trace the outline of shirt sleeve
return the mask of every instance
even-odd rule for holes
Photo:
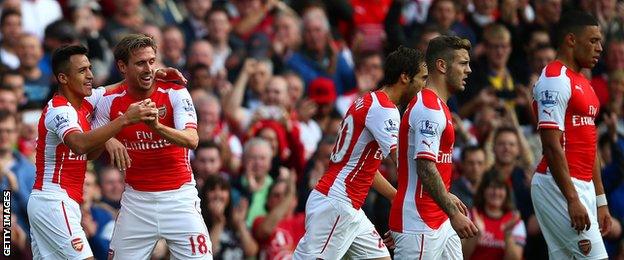
[[[441,136],[445,129],[446,125],[446,119],[444,115],[444,112],[436,110],[428,110],[424,111],[416,111],[416,116],[410,117],[410,125],[415,130],[413,142],[416,148],[414,159],[425,159],[436,162],[438,156],[441,138]]]
[[[61,107],[50,108],[46,113],[45,125],[48,130],[54,133],[64,142],[66,135],[72,132],[78,131],[83,133],[83,131],[79,124],[77,112],[72,107],[68,106],[59,106]]]
[[[176,129],[181,130],[188,128],[197,128],[197,118],[194,106],[190,95],[188,91],[184,87],[184,89],[175,90],[171,90],[169,94],[171,103],[173,108],[174,125]]]
[[[397,147],[400,117],[398,110],[395,108],[385,108],[377,106],[372,106],[369,110],[366,117],[365,124],[366,128],[370,131],[377,142],[382,151],[384,158],[387,157],[391,150]]]
[[[91,95],[85,98],[94,108],[97,108],[99,102],[102,98],[104,95],[106,91],[104,87],[97,87],[99,88],[94,88]]]
[[[563,76],[553,77],[542,76],[533,90],[533,96],[536,107],[536,112],[538,116],[538,129],[558,129],[565,132],[565,115],[569,100],[571,96],[570,81],[567,77]]]
[[[514,227],[512,231],[512,236],[514,241],[519,245],[524,246],[526,243],[526,229],[523,221],[521,219]]]

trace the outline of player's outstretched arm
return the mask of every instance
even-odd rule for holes
[[[379,171],[376,171],[376,173],[373,180],[372,187],[386,198],[391,201],[393,200],[397,192],[396,190],[386,179]]]
[[[130,105],[125,113],[109,123],[103,126],[84,133],[76,131],[67,134],[63,142],[75,153],[79,155],[87,154],[104,144],[108,140],[119,132],[125,126],[142,121],[154,120],[155,115],[152,107],[150,107],[151,101],[148,99]]]
[[[602,236],[604,236],[610,231],[612,223],[611,222],[611,216],[608,207],[605,193],[602,181],[601,174],[600,159],[599,161],[598,153],[596,153],[595,161],[593,169],[593,174],[592,179],[594,183],[595,192],[596,196],[597,209],[597,213],[599,228],[601,232]]]
[[[543,153],[554,180],[566,200],[568,204],[568,211],[571,221],[571,227],[578,231],[589,230],[590,226],[590,219],[586,209],[580,201],[580,200],[571,179],[567,162],[563,149],[560,143],[562,132],[558,129],[540,129],[540,136],[543,149]]]
[[[469,238],[477,235],[478,230],[474,224],[466,216],[462,214],[449,195],[442,180],[434,162],[427,159],[417,159],[417,173],[419,178],[421,179],[422,185],[425,190],[433,199],[436,203],[449,217],[453,227],[461,238]]]

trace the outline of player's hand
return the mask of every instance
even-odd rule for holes
[[[449,196],[451,200],[456,206],[463,215],[468,216],[468,209],[465,205],[458,197],[451,193],[449,193]]]
[[[611,228],[612,222],[608,207],[606,206],[600,206],[602,207],[598,207],[597,211],[599,228],[601,232],[601,235],[604,236],[610,232]]]
[[[385,245],[388,249],[395,249],[396,247],[395,242],[391,234],[391,231],[389,230],[384,234],[383,239],[383,241]]]
[[[157,109],[156,112],[156,116],[154,113],[154,109],[150,106],[154,106],[149,98],[141,101],[133,103],[129,106],[125,113],[121,114],[126,118],[131,125],[140,121],[151,121],[155,120],[158,116],[157,115]]]
[[[460,238],[464,239],[467,238],[471,238],[478,235],[479,231],[469,218],[461,213],[462,212],[457,211],[454,215],[450,216],[450,221],[453,228],[456,231]]]
[[[155,79],[162,81],[169,82],[173,82],[181,85],[185,85],[189,82],[188,81],[179,70],[176,69],[171,67],[166,67],[168,68],[162,68],[155,71]]]
[[[131,160],[129,155],[125,147],[121,142],[114,138],[110,138],[105,144],[105,148],[109,155],[111,162],[109,162],[121,171],[128,169],[131,165]]]
[[[585,207],[580,201],[581,200],[577,199],[570,202],[568,202],[568,211],[571,222],[571,227],[578,231],[579,233],[584,230],[590,230],[590,221],[589,216]]]

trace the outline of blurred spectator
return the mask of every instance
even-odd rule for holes
[[[160,45],[162,49],[162,60],[165,66],[170,67],[176,68],[179,70],[183,70],[185,66],[186,62],[186,58],[184,54],[185,46],[184,37],[181,30],[175,26],[167,26],[162,29],[162,45]]]
[[[125,190],[123,176],[119,170],[113,167],[107,167],[100,170],[98,180],[102,195],[101,201],[108,206],[111,211],[115,213],[114,215],[116,215],[122,204],[120,204],[123,191]]]
[[[453,0],[437,0],[439,1],[434,1],[431,10],[432,19],[436,24],[443,32],[447,32],[453,35],[463,38],[468,39],[472,43],[476,43],[477,41],[475,34],[470,27],[463,23],[458,20],[459,16],[458,13],[461,12],[461,8],[457,2]]]
[[[333,44],[328,21],[326,16],[322,9],[314,8],[307,11],[303,16],[303,44],[301,50],[293,54],[286,62],[287,66],[302,76],[303,80],[308,85],[315,79],[319,77],[324,77],[331,78],[336,85],[336,92],[341,95],[356,86],[355,77],[353,69],[345,58]]]
[[[83,227],[87,238],[96,259],[107,259],[108,255],[108,250],[115,223],[115,219],[112,212],[104,208],[100,207],[99,199],[101,195],[97,182],[95,174],[91,171],[86,171],[84,184],[83,203],[81,206],[82,216],[81,224]]]
[[[211,9],[212,5],[212,0],[183,0],[188,14],[185,19],[178,25],[184,33],[185,37],[185,42],[189,44],[199,39],[203,39],[208,33],[205,23],[205,19],[207,12]]]
[[[0,110],[6,110],[15,115],[17,113],[18,105],[18,101],[17,96],[14,90],[8,87],[6,87],[2,85],[0,85]]]
[[[534,3],[536,15],[535,20],[535,24],[544,28],[551,30],[554,25],[559,21],[561,15],[562,7],[562,0],[535,0]]]
[[[62,46],[65,45],[79,44],[79,34],[71,23],[65,20],[58,20],[46,26],[44,36],[43,45],[44,55],[42,60],[40,61],[39,66],[44,73],[51,73],[52,71],[51,57],[53,51]]]
[[[365,51],[382,51],[386,36],[383,23],[390,8],[392,0],[379,0],[375,1],[361,0],[351,0],[350,3],[353,9],[353,39],[352,48],[355,53],[359,53]]]
[[[523,248],[526,243],[526,231],[524,223],[520,218],[519,213],[514,211],[514,205],[512,200],[510,187],[498,176],[488,176],[480,183],[475,199],[475,206],[472,211],[471,218],[479,230],[479,234],[475,237],[463,241],[463,250],[465,259],[522,259],[523,252]]]
[[[201,98],[194,98],[195,105],[198,116],[198,134],[200,141],[206,141],[211,140],[217,143],[222,150],[222,154],[224,155],[224,168],[230,173],[237,174],[241,165],[242,149],[242,145],[239,138],[231,131],[228,123],[222,119],[221,105],[218,99],[214,95],[209,95]]]
[[[18,130],[18,139],[17,146],[18,150],[32,162],[35,162],[35,153],[38,130],[38,124],[40,116],[42,112],[39,108],[34,110],[27,110],[21,111],[22,118]]]
[[[188,69],[192,68],[197,65],[200,64],[204,65],[210,68],[213,64],[213,60],[214,50],[212,46],[208,41],[204,40],[196,40],[191,43],[187,56],[188,58],[186,62],[186,68]],[[190,1],[196,1],[192,0]]]
[[[210,237],[212,244],[212,252],[214,259],[246,259],[256,256],[258,252],[258,245],[245,223],[245,215],[247,214],[248,202],[246,199],[241,199],[236,203],[232,201],[230,185],[228,181],[220,176],[213,175],[208,177],[200,193],[202,215],[209,230]]]
[[[624,70],[624,38],[618,39],[616,38],[606,43],[606,53],[605,58],[606,70],[603,74],[596,75],[591,79],[591,83],[598,97],[601,104],[607,103],[609,98],[610,93],[608,91],[608,74],[616,70]]]
[[[19,11],[11,9],[4,9],[0,17],[0,32],[2,36],[2,40],[0,46],[0,59],[4,65],[12,69],[17,69],[20,65],[17,53],[19,46],[19,40],[22,33],[22,17]]]
[[[608,110],[602,115],[608,132],[600,136],[598,144],[600,159],[601,171],[601,175],[604,185],[605,193],[609,200],[609,210],[612,215],[612,229],[605,237],[605,245],[610,257],[613,257],[617,246],[617,241],[621,238],[622,232],[621,224],[624,219],[624,187],[623,183],[624,161],[624,138],[618,132],[618,117],[617,113]]]
[[[258,0],[231,0],[236,10],[233,21],[234,26],[233,30],[236,34],[238,36],[244,40],[248,40],[253,34],[261,33],[269,35],[271,31],[271,26],[274,17],[273,10],[277,10],[289,12],[294,12],[284,3],[277,0],[268,0],[264,1]]]
[[[329,165],[329,161],[336,141],[336,136],[325,136],[319,141],[318,146],[315,152],[307,163],[304,178],[303,176],[303,181],[299,182],[299,195],[298,199],[299,203],[296,211],[301,212],[305,211],[305,204],[311,191],[315,188],[319,180],[325,173]]]
[[[24,89],[27,100],[27,105],[30,107],[41,107],[51,94],[51,82],[52,76],[51,72],[45,72],[40,69],[39,63],[43,57],[43,49],[39,40],[33,35],[25,34],[20,37],[20,48],[18,48],[18,56],[20,60],[19,72],[25,79]]]
[[[357,83],[357,88],[351,91],[339,96],[335,102],[336,109],[343,115],[345,115],[350,106],[356,99],[377,88],[378,84],[383,77],[383,58],[381,53],[375,52],[362,52],[356,60],[355,66],[355,72]]]
[[[472,208],[474,204],[473,201],[475,197],[477,189],[486,170],[486,153],[481,147],[475,146],[470,146],[463,149],[461,153],[461,176],[452,182],[450,192],[457,196],[468,208]]]
[[[253,224],[253,233],[260,245],[260,259],[279,259],[288,258],[292,256],[299,241],[303,236],[305,232],[305,213],[295,213],[295,209],[297,205],[297,193],[295,183],[296,181],[294,176],[290,176],[286,179],[282,179],[278,180],[270,187],[266,206],[268,213],[266,216],[260,216],[256,218]]]
[[[178,1],[172,0],[149,0],[145,1],[148,11],[153,14],[153,22],[160,27],[171,24],[178,24],[183,22],[184,17],[186,14],[184,9],[182,5]]]
[[[473,0],[473,5],[474,9],[470,15],[467,18],[468,25],[474,30],[477,38],[477,42],[481,42],[482,40],[484,28],[491,24],[496,22],[500,15],[499,9],[497,0]],[[480,53],[476,49],[475,52]]]
[[[1,78],[0,83],[3,87],[13,90],[16,96],[17,100],[17,104],[18,108],[22,106],[26,101],[24,94],[24,89],[25,81],[23,76],[17,71],[12,70],[6,72],[2,74]]]
[[[39,41],[43,39],[44,33],[44,29],[51,23],[62,18],[62,11],[58,2],[53,0],[38,0],[34,1],[21,1],[21,5],[20,9],[22,16],[22,24],[24,32],[26,32],[35,35]]]
[[[106,25],[103,30],[103,34],[108,42],[109,46],[115,46],[126,34],[138,33],[142,27],[146,19],[144,18],[140,11],[142,4],[142,0],[113,0],[115,10],[111,20],[110,18],[106,20]]]
[[[273,25],[272,48],[273,55],[272,60],[276,66],[276,71],[280,71],[284,69],[284,63],[294,52],[298,50],[302,42],[301,27],[301,20],[297,15],[289,13],[279,13],[275,18]]]
[[[556,58],[556,54],[555,50],[552,46],[548,45],[539,45],[532,49],[532,50],[529,54],[529,64],[530,72],[527,83],[525,85],[531,89],[541,74],[543,69],[547,64],[551,62]]]
[[[212,45],[214,50],[212,66],[210,68],[210,75],[216,75],[222,71],[224,74],[224,69],[231,70],[241,64],[245,50],[245,43],[231,33],[232,27],[227,10],[215,7],[208,12],[207,17],[208,39]]]
[[[334,105],[337,97],[334,82],[327,78],[320,77],[310,82],[308,89],[308,96],[318,107],[313,118],[317,122],[324,134],[334,127],[332,123],[333,122],[332,113],[337,113]]]
[[[317,113],[318,106],[315,102],[309,99],[304,91],[305,91],[304,83],[299,75],[293,72],[286,72],[283,76],[287,82],[288,88],[289,103],[287,109],[288,113],[292,115],[296,115],[297,124],[300,134],[300,140],[303,144],[305,148],[305,157],[307,161],[317,149],[317,144],[321,138],[322,132],[317,122],[311,118]]]
[[[244,169],[239,178],[235,181],[233,185],[249,202],[249,210],[246,219],[247,226],[251,226],[254,220],[258,216],[265,215],[267,211],[265,207],[270,186],[273,182],[273,178],[269,174],[271,166],[271,159],[274,153],[269,143],[263,139],[259,138],[252,138],[245,143],[244,150],[243,165]]]
[[[23,230],[30,230],[28,225],[27,208],[28,199],[31,193],[35,180],[35,166],[23,155],[19,151],[13,150],[17,143],[18,123],[15,113],[2,109],[0,112],[0,188],[3,190],[12,190],[12,200],[11,207],[12,213],[16,215],[18,223]]]
[[[218,144],[212,141],[207,141],[203,142],[200,142],[194,152],[194,159],[191,161],[197,188],[203,188],[206,181],[210,176],[216,175],[221,177],[227,181],[231,178],[228,174],[222,171],[224,164],[221,148]]]

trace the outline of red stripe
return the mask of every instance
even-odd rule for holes
[[[72,236],[72,233],[69,223],[66,212],[63,200],[62,202],[62,208],[65,220],[70,236]]]
[[[424,247],[424,234],[421,234],[421,242],[420,253],[419,260],[421,260],[423,255]]]
[[[426,159],[431,160],[435,162],[437,161],[437,159],[435,155],[429,153],[425,153],[421,152],[422,153],[418,153],[416,157],[418,159]]]
[[[319,253],[322,254],[326,248],[327,245],[331,238],[331,236],[332,236],[336,226],[340,218],[340,215],[339,215],[336,220],[328,237],[321,252]]]

